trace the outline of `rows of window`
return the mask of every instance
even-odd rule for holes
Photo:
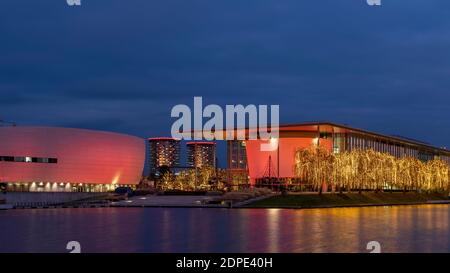
[[[246,145],[245,141],[244,141],[232,140],[234,141],[229,141],[227,142],[228,148],[227,146],[228,152],[228,168],[235,169],[247,169]]]
[[[444,161],[446,161],[450,166],[450,156],[441,156],[440,159]]]
[[[188,145],[187,160],[188,166],[195,167],[199,167],[206,166],[215,167],[215,146],[211,145]]]
[[[149,143],[149,159],[150,171],[153,175],[157,173],[159,167],[163,166],[174,167],[180,166],[180,141],[176,140],[151,140]]]
[[[420,151],[417,149],[401,144],[375,138],[365,137],[355,134],[347,134],[337,133],[334,135],[333,148],[334,152],[338,153],[342,151],[346,151],[370,149],[383,153],[386,153],[396,157],[412,157],[417,158],[423,161],[433,160],[436,156],[430,152]],[[450,157],[442,156],[441,158],[446,161],[450,164]]]
[[[1,161],[8,162],[15,162],[34,163],[47,163],[54,164],[58,163],[58,159],[56,158],[46,158],[38,157],[18,156],[0,156],[0,163]]]

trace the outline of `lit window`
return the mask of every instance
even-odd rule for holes
[[[58,163],[58,159],[56,158],[43,158],[24,156],[15,156],[17,157],[11,156],[0,156],[0,161],[15,162],[35,163]]]

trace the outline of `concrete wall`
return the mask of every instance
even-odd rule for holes
[[[0,193],[0,199],[5,199],[7,204],[18,205],[26,203],[44,203],[48,205],[74,201],[91,197],[105,195],[105,193],[46,193],[24,192],[9,192],[5,194]]]

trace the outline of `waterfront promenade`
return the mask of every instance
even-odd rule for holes
[[[391,193],[386,192],[340,193],[326,193],[320,194],[312,192],[280,194],[268,191],[241,191],[243,192],[213,193],[202,195],[165,195],[151,194],[143,196],[135,196],[131,197],[119,196],[113,194],[77,193],[66,194],[62,193],[9,193],[3,196],[8,196],[7,202],[0,205],[0,209],[9,209],[13,208],[20,209],[71,208],[90,208],[107,207],[130,208],[143,208],[148,207],[175,208],[179,207],[188,208],[284,208],[288,209],[348,207],[381,206],[435,204],[450,204],[450,200],[446,194],[434,193],[399,192]]]
[[[131,197],[126,200],[111,203],[111,207],[191,207],[193,208],[198,207],[221,208],[239,207],[250,203],[272,197],[275,194],[269,194],[238,199],[239,198],[231,198],[226,195],[214,196],[197,195],[193,196],[175,196],[153,195]]]
[[[16,208],[40,208],[49,207],[62,206],[67,203],[74,202],[81,200],[98,197],[104,196],[106,193],[77,193],[69,192],[71,193],[57,192],[10,192],[6,193],[0,194],[0,198],[4,200],[6,209],[12,206]]]
[[[266,190],[255,190],[251,191],[233,192],[223,193],[217,192],[204,195],[163,195],[151,194],[143,196],[134,196],[132,197],[118,196],[114,194],[96,193],[10,193],[4,194],[6,204],[2,205],[5,209],[10,208],[26,209],[39,208],[85,208],[108,207],[193,207],[228,208],[241,206],[256,201],[274,196],[274,194]]]
[[[127,200],[120,201],[111,203],[111,207],[212,207],[210,206],[219,207],[226,207],[226,204],[207,204],[207,202],[211,200],[211,197],[202,195],[200,196],[175,196],[153,195],[149,195],[145,196],[138,196],[132,197]]]

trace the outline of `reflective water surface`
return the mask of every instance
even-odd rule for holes
[[[449,225],[450,205],[425,205],[416,206],[292,210],[276,209],[217,209],[177,208],[118,208],[18,210],[0,211],[0,252],[68,252],[65,245],[70,241],[80,241],[82,252],[368,252],[366,248],[368,241],[377,241],[381,244],[382,252],[450,252],[450,230]]]

